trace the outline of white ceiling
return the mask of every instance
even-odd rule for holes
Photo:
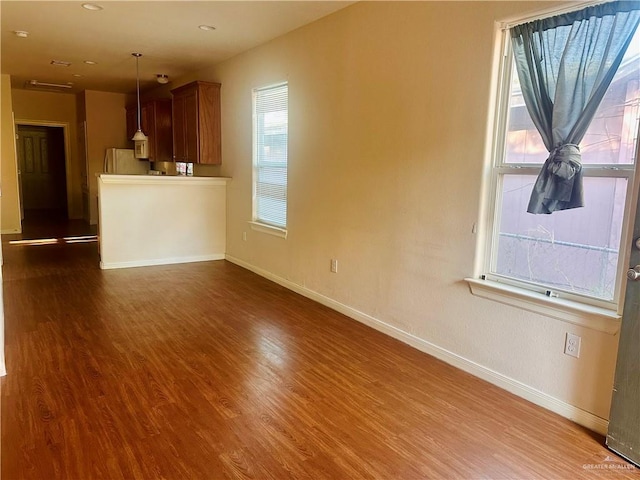
[[[1,0],[0,5],[1,29],[1,73],[11,75],[13,88],[22,88],[31,80],[52,83],[73,83],[73,88],[64,92],[77,92],[85,89],[126,93],[135,92],[136,67],[133,52],[143,53],[139,62],[141,91],[155,86],[156,73],[168,74],[170,80],[215,64],[325,16],[355,2],[329,1],[135,1],[86,0],[103,7],[102,11],[90,11],[82,8],[82,1],[20,1]],[[69,67],[50,65],[51,60],[71,62]],[[30,32],[27,38],[19,38],[13,33],[18,30]],[[203,24],[214,26],[215,31],[203,31],[197,27]],[[84,60],[96,61],[96,65],[85,65]]]

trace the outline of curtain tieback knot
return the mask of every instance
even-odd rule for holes
[[[578,145],[572,144],[563,144],[553,149],[550,153],[546,168],[549,173],[563,180],[571,180],[576,174],[580,172],[582,168],[580,151]]]
[[[580,151],[578,146],[574,144],[562,144],[553,149],[545,162],[535,183],[527,211],[536,214],[549,214],[555,211],[580,207],[584,206],[582,183],[582,167]]]

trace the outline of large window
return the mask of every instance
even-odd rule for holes
[[[534,181],[549,154],[526,108],[510,50],[508,31],[504,34],[505,53],[502,62],[497,125],[493,151],[494,159],[491,182],[492,198],[484,270],[485,278],[553,296],[616,310],[620,297],[625,246],[621,245],[629,225],[636,161],[640,112],[640,29],[629,48],[580,146],[583,166],[585,207],[555,212],[550,215],[534,215],[526,212]]]
[[[262,224],[286,230],[287,222],[287,172],[288,128],[288,87],[286,83],[253,90],[254,138],[253,142],[254,170],[253,184],[254,188],[253,221]]]

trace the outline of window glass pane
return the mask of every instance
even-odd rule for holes
[[[587,132],[580,145],[583,164],[634,164],[635,142],[640,114],[640,30],[639,28]],[[506,135],[506,148],[505,163],[542,163],[548,158],[548,153],[537,130],[534,125],[524,104],[517,73],[514,66],[512,73],[511,93],[509,105],[509,120]]]
[[[256,185],[256,209],[259,220],[269,224],[285,227],[286,223],[286,192],[287,184],[286,165],[283,167],[271,167],[263,166],[258,169],[258,177]]]
[[[499,231],[495,273],[521,280],[542,284],[552,289],[564,290],[608,300],[614,299],[616,277],[627,184],[627,179],[617,178],[588,177],[584,179],[587,207],[558,212],[548,215],[534,215],[525,213],[535,176],[517,175],[505,175],[502,184],[502,207],[499,217]]]
[[[255,141],[255,161],[254,184],[255,193],[254,216],[255,220],[279,227],[286,227],[287,215],[287,166],[288,134],[288,87],[287,84],[256,90],[254,95]]]

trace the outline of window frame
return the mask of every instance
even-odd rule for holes
[[[264,86],[258,87],[252,89],[252,214],[250,223],[252,230],[277,236],[283,238],[287,238],[288,214],[288,194],[285,198],[285,225],[281,225],[270,222],[259,216],[258,207],[258,184],[259,172],[261,167],[258,153],[259,139],[258,116],[257,109],[259,93],[286,87],[287,103],[287,116],[288,118],[288,102],[289,86],[287,81],[284,81]],[[285,167],[285,191],[288,191],[288,149],[289,145],[288,132],[288,127],[289,123],[287,118],[287,138],[286,142],[287,156],[287,161]]]
[[[489,123],[491,130],[487,138],[490,142],[485,180],[484,226],[479,243],[478,253],[482,256],[476,263],[476,279],[467,279],[474,294],[479,294],[474,287],[479,285],[477,278],[486,283],[481,287],[502,291],[501,296],[525,297],[531,294],[541,297],[541,303],[553,303],[577,311],[585,310],[618,319],[624,299],[623,285],[630,252],[630,239],[636,207],[635,195],[640,179],[638,164],[640,141],[636,140],[635,162],[631,164],[619,164],[613,169],[610,164],[583,164],[584,179],[591,177],[627,178],[627,186],[614,293],[612,300],[608,300],[555,288],[538,283],[521,280],[496,273],[497,254],[502,198],[502,182],[506,175],[538,175],[544,159],[539,163],[506,163],[507,139],[510,111],[509,105],[514,62],[508,25],[497,25],[498,44],[496,54],[498,64],[495,79],[492,119]],[[547,12],[534,18],[542,18],[555,14]],[[495,296],[480,295],[500,301]],[[635,137],[640,138],[640,126]],[[585,6],[574,6],[573,11]],[[557,291],[561,298],[554,298]],[[515,300],[507,303],[519,303]]]

